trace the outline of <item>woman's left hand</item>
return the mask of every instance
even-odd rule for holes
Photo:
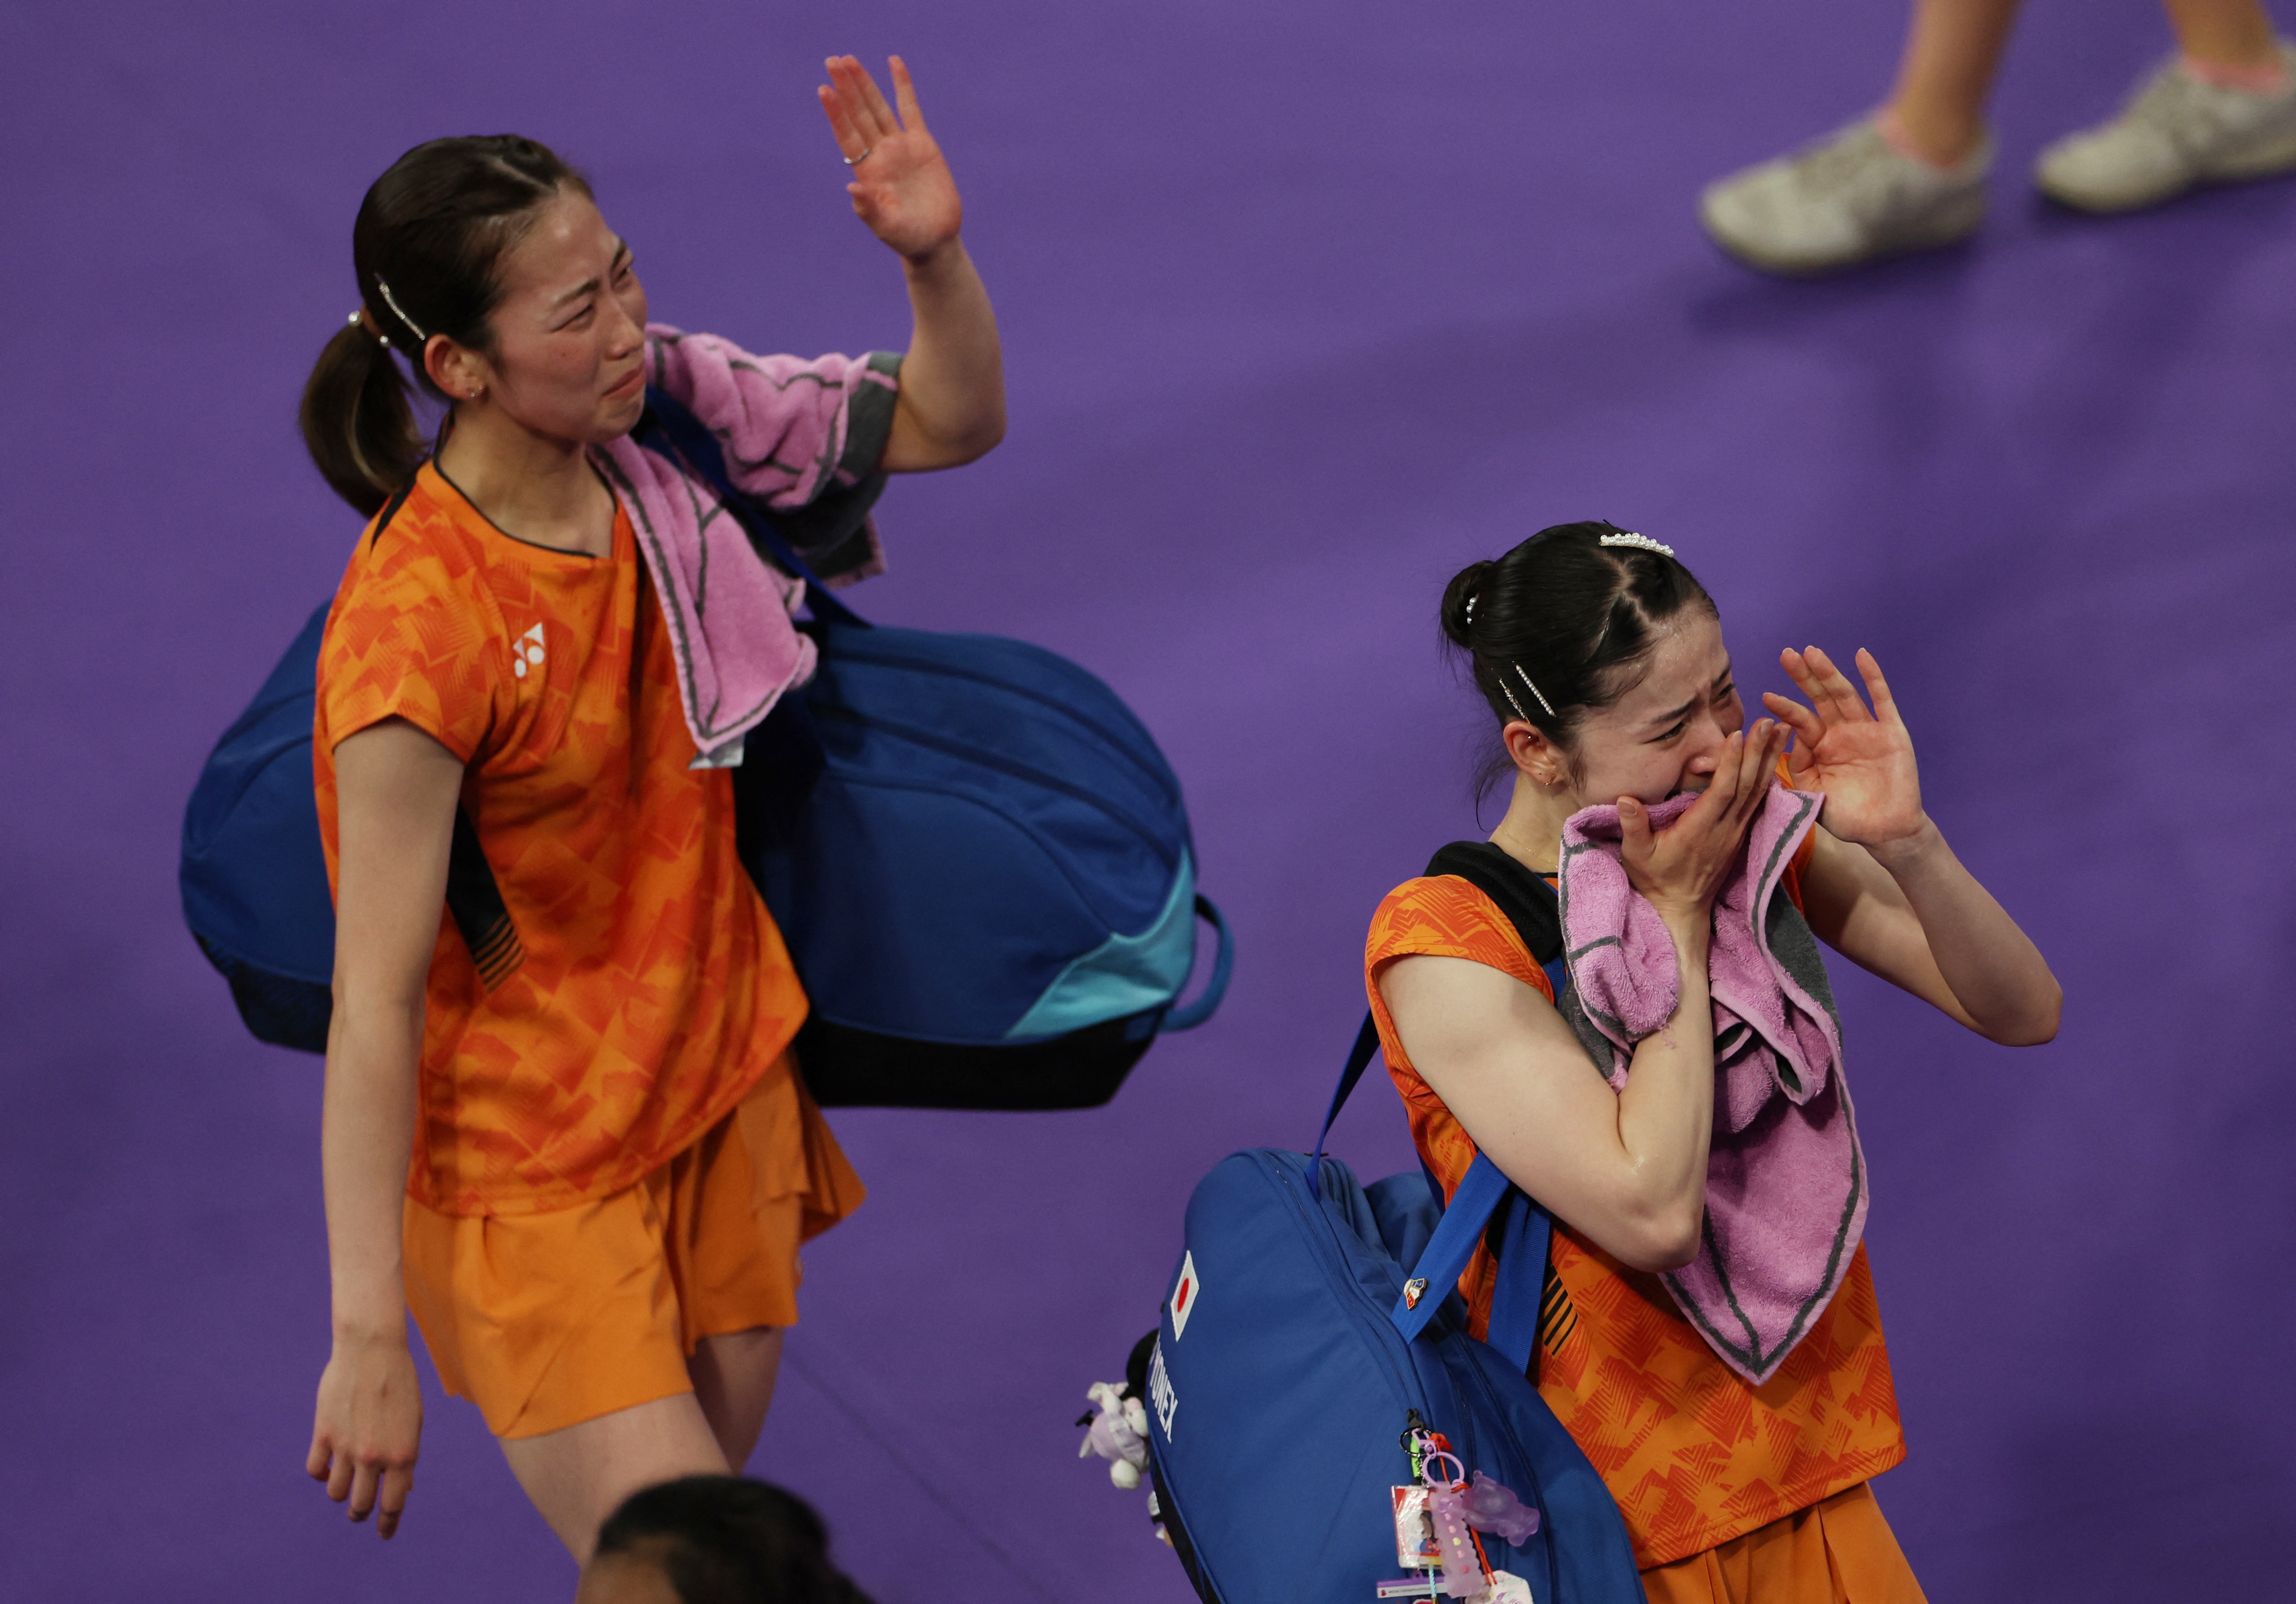
[[[1876,660],[1861,648],[1856,661],[1872,703],[1871,712],[1852,684],[1821,650],[1812,646],[1800,653],[1789,648],[1781,654],[1781,665],[1811,704],[1809,708],[1775,693],[1764,693],[1764,705],[1796,733],[1797,744],[1787,761],[1794,786],[1826,794],[1822,821],[1832,835],[1874,849],[1918,834],[1925,822],[1913,746]]]
[[[851,165],[853,181],[847,186],[857,214],[882,242],[909,259],[924,259],[958,236],[963,207],[947,164],[924,124],[908,71],[898,55],[889,61],[898,108],[890,105],[857,57],[830,57],[825,65],[832,82],[817,90],[840,152]]]

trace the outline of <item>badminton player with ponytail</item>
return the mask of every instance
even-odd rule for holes
[[[306,386],[302,431],[324,477],[368,518],[331,612],[320,660],[314,763],[339,924],[322,1134],[333,1327],[306,1468],[387,1538],[406,1509],[423,1417],[406,1327],[410,1312],[448,1391],[475,1402],[532,1501],[578,1559],[588,1556],[603,1517],[639,1486],[740,1469],[760,1432],[797,1297],[800,1246],[856,1207],[863,1189],[797,1074],[789,1046],[808,1006],[778,932],[737,859],[727,754],[696,744],[668,616],[633,529],[650,506],[716,506],[697,482],[630,477],[685,472],[628,441],[656,385],[710,427],[742,490],[802,520],[809,561],[832,582],[875,572],[879,548],[866,512],[882,474],[955,467],[996,446],[1005,423],[997,325],[961,239],[959,194],[898,58],[890,103],[856,60],[836,58],[820,93],[858,218],[899,257],[914,323],[906,353],[795,359],[652,323],[630,243],[611,228],[583,177],[540,144],[512,136],[438,139],[406,152],[368,190],[352,233],[358,300]],[[464,820],[501,894],[500,934],[472,943],[442,911]],[[435,443],[416,432],[408,377],[445,410]],[[760,613],[800,667],[808,650],[770,605]]]

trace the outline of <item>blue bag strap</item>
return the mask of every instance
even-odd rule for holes
[[[1459,1280],[1495,1215],[1499,1220],[1491,1244],[1498,1266],[1486,1341],[1518,1371],[1528,1373],[1537,1340],[1552,1229],[1549,1213],[1511,1182],[1488,1156],[1479,1153],[1447,1204],[1436,1231],[1406,1279],[1406,1288],[1391,1312],[1392,1321],[1406,1341],[1418,1337]],[[1567,965],[1560,953],[1543,966],[1558,1003],[1568,983]],[[1326,1122],[1326,1130],[1362,1070],[1351,1065],[1355,1077],[1344,1081]]]
[[[1479,1154],[1449,1200],[1435,1232],[1409,1273],[1405,1288],[1390,1314],[1394,1324],[1407,1341],[1417,1337],[1444,1302],[1472,1258],[1490,1218],[1512,1196],[1521,1197],[1507,1178],[1488,1156]]]
[[[1406,1340],[1416,1338],[1456,1285],[1495,1214],[1501,1219],[1494,1247],[1500,1266],[1486,1339],[1516,1370],[1527,1373],[1537,1337],[1551,1226],[1547,1213],[1515,1187],[1488,1156],[1479,1154],[1450,1200],[1434,1233],[1412,1271],[1390,1317]]]
[[[782,570],[806,583],[808,605],[816,621],[867,628],[866,621],[837,598],[751,499],[732,485],[719,441],[685,405],[660,388],[649,385],[645,391],[647,410],[636,432],[640,444],[660,451],[662,446],[652,437],[658,433],[716,493],[726,509]]]
[[[1368,1009],[1330,1103],[1311,1157],[1308,1179],[1311,1194],[1320,1197],[1320,1164],[1330,1129],[1381,1045],[1375,1018]]]
[[[1517,1188],[1511,1192],[1495,1249],[1499,1265],[1486,1341],[1502,1354],[1517,1371],[1528,1374],[1539,1324],[1552,1222],[1546,1211]]]
[[[1495,1215],[1500,1220],[1491,1245],[1499,1264],[1487,1342],[1519,1370],[1528,1372],[1537,1337],[1553,1222],[1546,1211],[1511,1182],[1488,1156],[1479,1153],[1443,1211],[1438,1228],[1411,1271],[1390,1318],[1406,1341],[1418,1337],[1456,1287]],[[1458,874],[1484,890],[1509,917],[1535,955],[1538,944],[1516,905],[1517,887],[1497,880],[1472,858],[1481,843],[1459,843],[1469,849],[1468,861],[1457,861],[1458,847],[1444,849],[1429,866],[1430,874]],[[1374,1017],[1367,1013],[1324,1122],[1309,1171],[1310,1189],[1319,1189],[1321,1156],[1330,1129],[1379,1047]],[[1558,1008],[1569,983],[1566,957],[1561,950],[1542,965]],[[1552,909],[1554,889],[1527,870],[1514,869],[1506,879],[1526,881],[1546,893],[1542,909]]]
[[[1192,1030],[1211,1017],[1221,1003],[1232,977],[1234,952],[1233,937],[1218,907],[1207,897],[1199,892],[1194,899],[1194,914],[1213,928],[1218,942],[1213,965],[1202,992],[1192,1002],[1173,1007],[1165,1016],[1160,1029],[1168,1032]]]

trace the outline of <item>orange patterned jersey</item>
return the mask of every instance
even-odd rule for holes
[[[808,1006],[779,933],[736,858],[730,770],[688,769],[696,751],[683,716],[665,623],[626,514],[617,511],[611,556],[602,559],[522,543],[493,526],[430,464],[394,516],[361,538],[331,611],[320,658],[314,751],[319,812],[331,881],[338,864],[335,744],[385,718],[404,718],[448,747],[466,765],[462,800],[502,892],[523,958],[507,971],[493,950],[484,979],[454,921],[444,917],[430,971],[409,1196],[447,1214],[513,1214],[562,1207],[631,1185],[703,1134],[775,1066]]]
[[[1643,1569],[1710,1549],[1866,1480],[1901,1461],[1906,1452],[1879,1313],[1863,1246],[1838,1293],[1769,1383],[1754,1389],[1717,1358],[1679,1312],[1658,1277],[1628,1268],[1558,1219],[1543,1291],[1537,1374],[1540,1393],[1603,1477],[1621,1509]],[[1429,954],[1464,958],[1502,970],[1554,1000],[1548,981],[1503,912],[1468,881],[1444,876],[1406,882],[1380,904],[1366,942],[1366,982],[1390,1074],[1403,1098],[1416,1147],[1448,1198],[1475,1158],[1477,1147],[1405,1055],[1375,982],[1382,966],[1403,955]],[[1460,1281],[1475,1336],[1488,1329],[1496,1265],[1480,1248]],[[1798,906],[1808,843],[1784,882]]]

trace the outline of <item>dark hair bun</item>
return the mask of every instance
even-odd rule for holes
[[[1635,677],[1633,668],[1653,648],[1660,625],[1685,608],[1714,606],[1696,580],[1672,555],[1628,543],[1605,547],[1602,540],[1625,533],[1611,523],[1591,521],[1546,528],[1496,560],[1475,563],[1460,571],[1445,588],[1439,620],[1446,640],[1466,654],[1487,704],[1502,724],[1521,719],[1552,738],[1566,739],[1585,712],[1610,705]]]
[[[1454,576],[1446,588],[1440,607],[1440,622],[1444,634],[1452,644],[1464,649],[1469,649],[1472,605],[1484,581],[1498,564],[1485,559],[1470,564]]]

